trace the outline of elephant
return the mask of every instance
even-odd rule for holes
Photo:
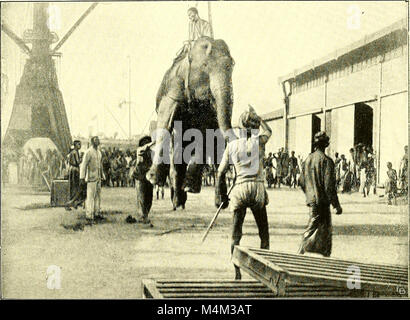
[[[154,138],[156,142],[153,152],[153,164],[147,174],[147,179],[153,184],[164,184],[168,172],[170,177],[172,201],[174,210],[181,205],[184,209],[187,198],[186,192],[199,193],[201,188],[202,172],[205,163],[204,152],[192,153],[182,163],[175,161],[176,157],[185,151],[189,143],[181,139],[181,143],[175,142],[175,137],[179,135],[181,137],[188,129],[195,128],[205,137],[207,129],[213,129],[217,133],[214,140],[222,139],[224,149],[226,141],[237,138],[232,129],[231,121],[233,104],[232,74],[234,62],[227,44],[221,39],[215,40],[208,37],[201,37],[194,42],[184,56],[176,59],[171,67],[165,74],[156,97],[157,125]],[[168,167],[158,159],[164,156],[164,150],[169,153],[170,163]],[[223,154],[217,154],[215,144],[212,149],[214,159],[219,163]],[[182,124],[176,127],[177,120]],[[170,141],[166,140],[167,135],[171,137]]]

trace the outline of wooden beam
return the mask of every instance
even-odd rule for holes
[[[91,12],[98,4],[99,3],[95,2],[89,7],[77,21],[64,36],[60,41],[54,48],[52,52],[52,54],[55,54],[56,53],[58,49],[60,49],[62,45],[66,42],[71,35],[78,27],[81,23]]]
[[[4,22],[1,22],[1,30],[7,34],[24,52],[30,56],[31,55],[31,51],[30,49],[21,38],[14,33]]]

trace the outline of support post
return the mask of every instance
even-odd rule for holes
[[[289,96],[291,92],[287,93],[286,90],[285,83],[287,81],[285,81],[283,82],[282,83],[282,87],[284,95],[284,103],[283,122],[283,130],[284,136],[283,147],[284,147],[286,151],[288,147],[288,120],[289,100]]]
[[[130,56],[128,56],[129,62],[129,101],[128,99],[129,103],[129,139],[130,141],[132,137],[131,130],[131,60]]]
[[[381,156],[380,158],[381,137],[381,108],[382,86],[382,64],[384,60],[384,56],[380,56],[379,67],[379,86],[377,109],[377,118],[378,116],[377,123],[377,166],[376,171],[377,179],[376,184],[380,184],[380,173],[381,169],[380,162]]]

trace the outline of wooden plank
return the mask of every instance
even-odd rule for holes
[[[241,248],[241,250],[237,250],[237,246],[236,245],[232,257],[232,262],[236,265],[243,269],[249,274],[256,279],[260,281],[271,289],[276,295],[281,296],[285,296],[285,291],[287,275],[286,271],[263,258],[259,257],[245,248]]]
[[[336,287],[347,288],[347,283],[346,279],[335,278],[331,276],[326,276],[308,275],[305,273],[297,273],[295,272],[290,274],[289,278],[293,281],[302,283],[305,282],[309,282],[314,281],[321,284],[331,285]],[[389,296],[394,296],[401,295],[397,291],[397,286],[393,286],[385,283],[371,282],[367,281],[367,282],[360,281],[360,289],[367,291],[376,291],[382,294],[385,294]],[[352,289],[353,292],[356,289]]]
[[[255,280],[236,281],[230,280],[143,280],[143,286],[144,298],[173,298],[177,299],[198,298],[233,298],[237,299],[246,298],[274,298],[279,296],[268,287]],[[347,297],[352,295],[351,290],[344,289],[325,285],[319,285],[315,283],[291,283],[286,288],[286,292],[280,297],[294,298],[321,297]]]
[[[156,289],[156,284],[154,280],[150,279],[143,279],[142,282],[142,288],[143,298],[152,298],[157,299],[164,298],[157,288]]]
[[[343,260],[338,259],[331,257],[316,257],[297,254],[288,253],[286,252],[272,251],[264,249],[255,248],[251,248],[246,248],[249,250],[256,253],[285,256],[292,257],[297,257],[303,259],[307,259],[311,261],[329,262],[333,262],[338,263],[349,265],[356,265],[364,267],[370,267],[368,268],[376,267],[385,268],[386,270],[409,271],[407,266],[398,265],[378,264],[373,264]]]
[[[306,267],[310,269],[314,269],[323,270],[323,266],[330,270],[346,272],[348,268],[346,266],[338,265],[334,263],[330,264],[321,264],[320,262],[316,262],[310,261],[306,259],[290,259],[285,257],[277,256],[269,256],[266,254],[261,254],[262,256],[286,269],[285,265],[289,265],[289,264],[302,267]],[[393,271],[388,272],[380,270],[364,268],[361,268],[358,266],[361,270],[361,274],[367,274],[371,275],[378,276],[382,275],[383,278],[390,279],[404,279],[404,280],[408,278],[408,274],[405,269],[398,272],[393,270]]]
[[[388,265],[379,265],[365,264],[335,259],[326,258],[322,258],[271,251],[257,248],[246,248],[237,246],[234,251],[235,261],[237,265],[256,279],[260,280],[266,285],[272,288],[266,280],[267,274],[278,273],[278,269],[286,271],[286,287],[292,286],[292,283],[315,283],[321,286],[328,286],[353,291],[352,294],[369,294],[369,292],[377,292],[377,295],[399,296],[398,288],[407,288],[408,284],[408,270],[402,266],[393,266],[390,270]],[[351,290],[347,288],[347,281],[351,275],[347,273],[347,266],[358,266],[360,269],[360,290]],[[265,266],[265,269],[256,262],[257,261]],[[252,263],[248,263],[247,259],[251,259]],[[321,288],[320,291],[327,291]],[[272,264],[276,268],[271,268]]]
[[[270,291],[270,292],[254,294],[244,293],[239,294],[235,293],[230,293],[222,292],[224,293],[206,294],[199,294],[187,293],[169,294],[164,296],[164,298],[186,299],[189,298],[197,299],[201,298],[202,299],[223,298],[227,299],[232,298],[230,299],[261,298],[275,298],[275,294],[274,293]]]
[[[321,275],[326,276],[330,274],[332,275],[332,278],[339,279],[344,280],[342,281],[347,281],[351,275],[345,273],[343,274],[336,273],[332,270],[327,269],[319,270],[306,267],[302,268],[299,266],[292,264],[287,265],[280,265],[284,268],[290,273],[294,272],[299,273],[313,274],[319,276]],[[365,273],[361,271],[360,274],[360,279],[363,283],[363,281],[386,283],[398,285],[402,285],[406,281],[400,281],[400,279],[392,279],[386,278],[381,275],[370,275]]]
[[[395,274],[404,280],[408,281],[408,271],[407,267],[401,266],[396,269],[389,270],[385,269],[377,269],[378,265],[370,265],[373,269],[369,268],[368,265],[364,265],[360,263],[350,262],[348,264],[344,263],[347,261],[333,259],[333,262],[329,259],[323,258],[319,258],[301,255],[297,255],[283,254],[290,256],[289,262],[294,263],[303,261],[311,265],[315,263],[319,265],[319,263],[323,266],[331,268],[337,266],[337,264],[342,265],[349,267],[353,265],[359,267],[362,274],[367,272],[370,273],[378,272],[381,274],[388,276]],[[265,259],[270,260],[276,264],[281,264],[276,262],[278,260],[283,260],[282,253],[278,254],[278,253],[269,254],[269,251],[265,251],[261,252],[260,249],[255,250],[250,248],[250,252],[254,252],[261,256]],[[320,259],[320,261],[314,261],[314,259]],[[329,265],[330,260],[332,264]]]
[[[256,251],[258,252],[252,251],[264,257],[271,259],[281,259],[285,261],[297,261],[304,262],[315,265],[325,265],[339,267],[348,267],[353,265],[361,267],[363,269],[376,272],[392,273],[406,275],[408,274],[408,270],[406,266],[394,268],[390,268],[383,266],[374,265],[372,266],[364,265],[360,263],[355,263],[353,262],[349,263],[345,263],[344,261],[332,259],[328,259],[314,260],[310,259],[311,257],[303,255],[296,255],[292,257],[276,254],[271,254],[264,252]]]

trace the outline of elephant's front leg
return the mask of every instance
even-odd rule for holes
[[[146,176],[149,181],[154,185],[158,184],[163,185],[165,182],[167,175],[167,164],[170,164],[170,154],[171,136],[170,131],[176,110],[178,106],[178,102],[166,96],[164,96],[161,101],[158,111],[157,127],[154,134],[153,140],[155,141],[155,145],[153,148],[153,163]]]

